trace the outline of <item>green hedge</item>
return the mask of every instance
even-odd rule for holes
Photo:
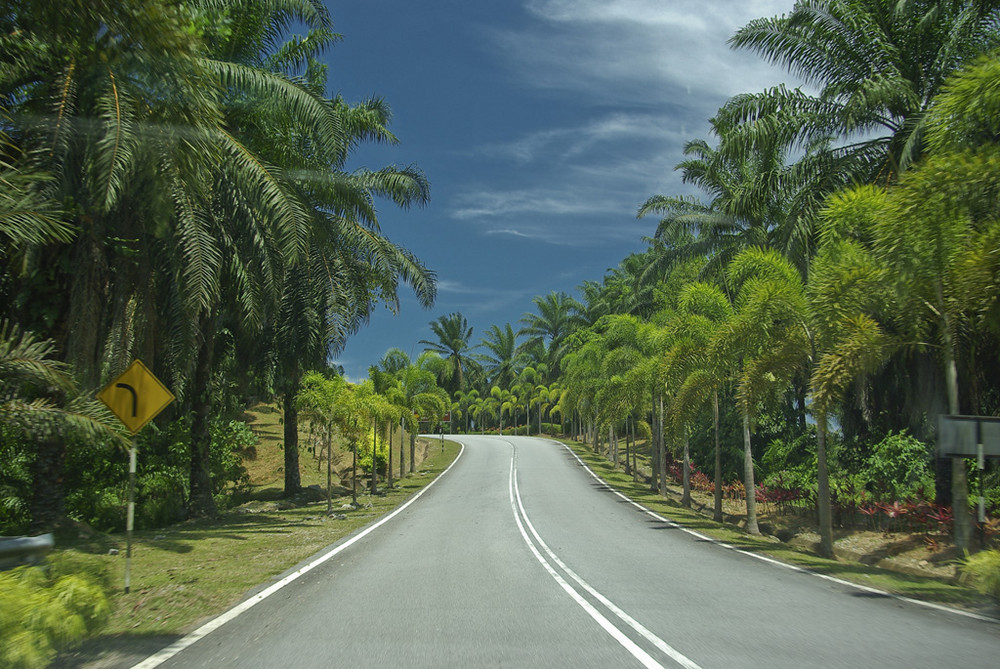
[[[27,566],[0,573],[0,666],[10,669],[30,669],[47,666],[60,649],[70,647],[100,629],[106,622],[111,613],[108,595],[109,584],[106,572],[97,572],[69,554],[57,554],[42,566]]]

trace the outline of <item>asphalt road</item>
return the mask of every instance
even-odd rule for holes
[[[529,438],[460,436],[465,448],[453,467],[411,505],[366,534],[342,540],[327,559],[225,622],[179,642],[185,649],[156,656],[142,667],[618,667],[811,667],[996,668],[1000,659],[999,624],[915,604],[820,578],[727,549],[644,512],[599,483],[570,451],[555,441]]]

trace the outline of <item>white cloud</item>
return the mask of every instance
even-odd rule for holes
[[[608,200],[603,193],[596,198],[582,197],[584,189],[577,189],[560,191],[549,189],[522,189],[520,190],[481,190],[462,193],[457,196],[451,217],[461,220],[479,219],[495,217],[508,217],[514,215],[573,215],[603,213],[615,213],[620,211],[619,203]]]
[[[677,100],[680,95],[692,98],[695,107],[707,105],[708,116],[732,94],[760,89],[788,79],[787,74],[773,67],[751,52],[731,50],[726,43],[736,29],[755,18],[782,14],[792,9],[792,0],[668,0],[529,0],[525,7],[538,20],[522,30],[496,33],[497,42],[512,64],[518,76],[535,87],[587,94],[594,105],[611,102],[663,103]]]
[[[609,144],[620,145],[625,142],[664,143],[678,146],[688,138],[684,136],[685,127],[677,124],[675,118],[667,114],[639,113],[620,111],[599,116],[581,125],[536,131],[508,142],[489,143],[475,148],[474,153],[488,157],[512,160],[523,163],[539,160],[554,161],[564,160],[592,151],[599,150]]]

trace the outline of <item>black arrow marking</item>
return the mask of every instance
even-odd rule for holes
[[[127,384],[123,383],[117,383],[116,387],[125,389],[129,391],[132,395],[132,417],[137,417],[137,393],[135,389],[131,386]]]

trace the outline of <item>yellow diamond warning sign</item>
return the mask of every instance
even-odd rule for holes
[[[137,432],[174,400],[174,396],[152,373],[140,360],[136,359],[125,371],[100,392],[97,396],[122,422],[133,434]]]

